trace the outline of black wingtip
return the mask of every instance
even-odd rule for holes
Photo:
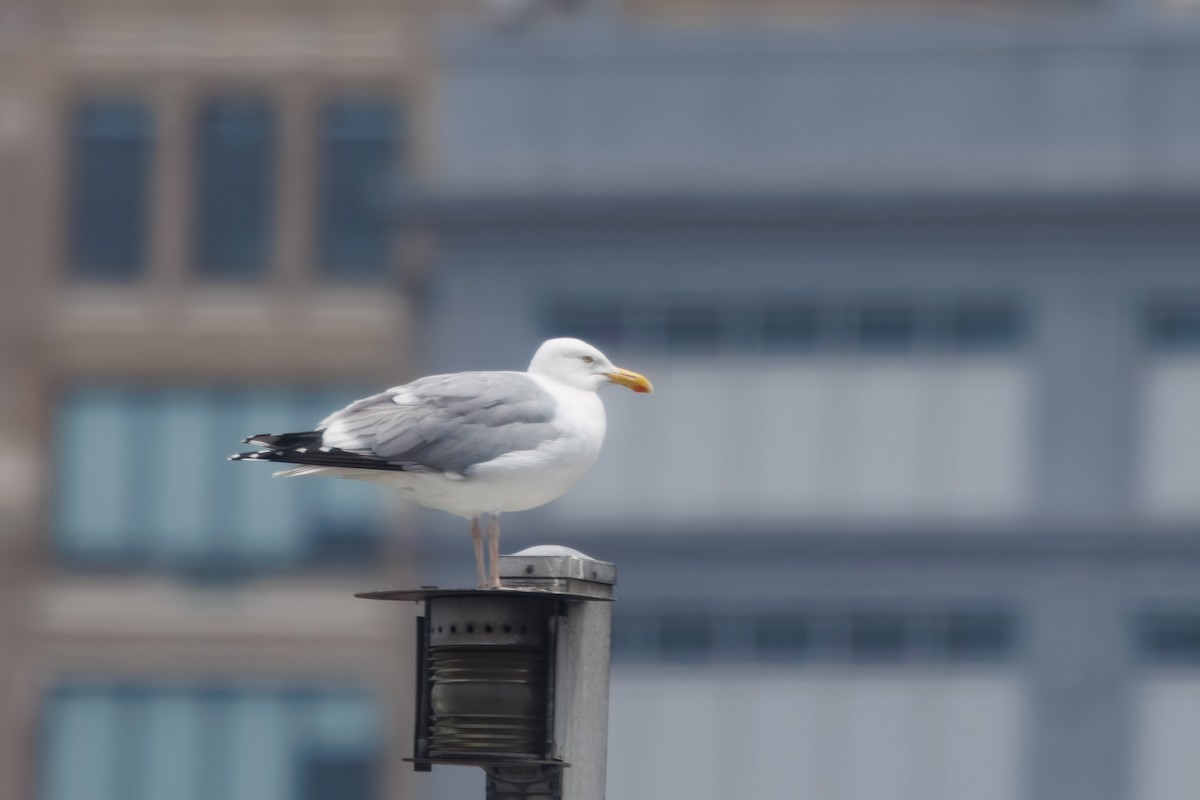
[[[241,442],[245,444],[262,444],[262,446],[270,446],[278,440],[292,435],[293,434],[270,433],[265,433],[261,434],[256,434],[242,439]]]
[[[269,451],[260,451],[262,452],[236,453],[227,457],[227,460],[232,461],[257,460],[271,460],[263,456]]]
[[[393,464],[379,458],[332,448],[301,447],[287,450],[273,449],[266,449],[255,452],[236,453],[228,457],[228,461],[260,461],[272,463],[285,463],[323,467],[333,467],[388,471],[404,471],[408,468],[403,464]]]
[[[301,446],[318,446],[323,433],[316,431],[303,431],[288,433],[267,433],[254,435],[242,440],[243,443],[275,450],[291,450]]]

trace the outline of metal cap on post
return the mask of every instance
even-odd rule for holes
[[[487,800],[604,800],[605,783],[611,612],[616,567],[562,546],[540,546],[501,558],[499,568],[505,589],[444,590],[435,588],[361,593],[363,599],[422,601],[425,615],[418,617],[416,711],[413,762],[417,770],[428,770],[435,764],[475,765],[487,771]]]
[[[514,554],[500,556],[500,576],[506,587],[536,589],[604,600],[613,600],[613,587],[616,583],[616,566],[610,563],[596,560],[574,549],[556,545],[543,545],[528,548]]]

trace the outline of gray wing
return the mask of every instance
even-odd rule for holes
[[[466,473],[473,466],[511,452],[529,450],[555,437],[557,428],[552,424],[557,401],[524,372],[467,372],[427,377],[357,401],[323,420],[318,429],[323,431],[323,445],[381,457],[390,463],[412,465],[443,472]]]

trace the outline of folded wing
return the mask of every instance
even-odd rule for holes
[[[466,475],[475,466],[512,452],[532,450],[553,437],[556,402],[527,372],[468,372],[427,377],[357,401],[324,419],[315,431],[256,435],[245,441],[266,448],[263,452],[238,454],[234,460],[261,460],[326,467],[382,470],[433,471]]]

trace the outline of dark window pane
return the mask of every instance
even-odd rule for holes
[[[343,756],[322,755],[308,757],[303,763],[301,782],[303,800],[373,800],[380,796],[378,766],[377,760],[359,756]]]
[[[70,227],[70,257],[73,274],[79,277],[112,280],[129,280],[141,274],[146,266],[152,127],[151,113],[144,103],[132,100],[89,101],[77,108],[73,122]]]
[[[624,337],[624,318],[623,307],[617,303],[598,303],[564,303],[555,305],[547,316],[546,327],[546,334],[551,337],[572,337],[581,339],[600,348],[618,347],[622,344]]]
[[[1011,653],[1014,637],[1012,618],[1007,614],[988,612],[959,612],[948,615],[943,621],[941,645],[947,659],[951,661],[996,661],[1004,658]]]
[[[1019,314],[1013,306],[1005,304],[963,304],[951,310],[945,333],[950,345],[956,350],[977,352],[1011,350],[1019,343],[1021,335],[1021,322]]]
[[[812,633],[810,621],[803,617],[783,615],[767,615],[754,619],[753,634],[753,644],[756,660],[765,661],[792,661],[804,658],[811,648],[812,640]]]
[[[711,652],[712,644],[712,630],[711,621],[706,615],[670,614],[661,618],[659,634],[659,651],[664,660],[677,661],[696,661],[707,660]]]
[[[820,339],[820,317],[816,309],[811,307],[769,306],[764,309],[763,325],[764,347],[769,352],[803,352],[815,349]]]
[[[1186,350],[1200,350],[1200,302],[1182,302],[1168,303],[1164,302],[1151,305],[1147,312],[1145,324],[1145,336],[1148,345],[1154,349],[1167,351]]]
[[[198,135],[197,181],[199,194],[196,205],[195,229],[197,266],[202,276],[221,279],[254,279],[266,274],[271,258],[276,135],[274,114],[264,101],[252,98],[212,100],[201,110]]]
[[[858,316],[855,332],[857,345],[861,350],[869,352],[897,352],[910,350],[916,342],[918,332],[916,312],[908,306],[869,306],[862,308]]]
[[[612,658],[617,661],[640,661],[654,658],[656,654],[657,634],[656,619],[644,613],[633,613],[625,611],[615,614],[612,627]]]
[[[853,615],[850,620],[848,640],[849,653],[852,659],[858,661],[897,661],[904,658],[908,644],[908,630],[905,617],[899,614],[885,613],[864,613]]]
[[[324,565],[376,563],[382,556],[382,542],[373,526],[364,526],[357,520],[358,525],[348,524],[336,518],[331,519],[326,515],[319,515],[307,525],[309,538],[304,558],[310,563]]]
[[[384,275],[388,262],[391,225],[388,216],[388,199],[392,182],[397,178],[395,168],[398,151],[398,114],[390,103],[371,100],[344,100],[332,104],[323,111],[321,124],[320,265],[326,275],[341,278],[368,278]]]
[[[1139,623],[1139,643],[1144,655],[1153,661],[1168,662],[1179,662],[1200,664],[1200,615],[1181,613],[1156,613],[1144,617]]]
[[[665,323],[665,343],[669,351],[688,353],[706,354],[715,352],[718,348],[720,340],[720,321],[717,309],[710,307],[679,307],[667,309]]]

